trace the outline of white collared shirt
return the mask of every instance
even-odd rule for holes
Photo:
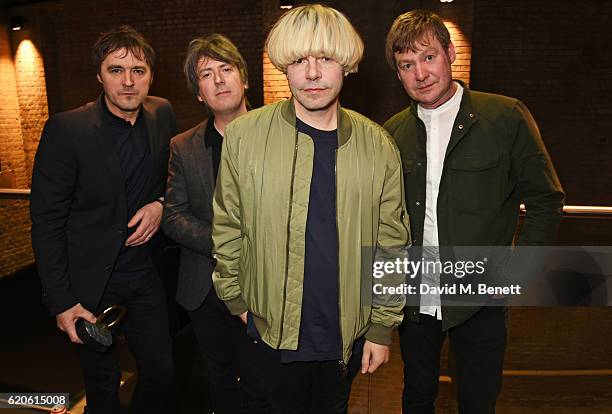
[[[437,202],[440,182],[442,174],[446,151],[449,143],[454,123],[459,110],[464,88],[455,81],[456,90],[453,96],[441,106],[433,109],[425,109],[418,105],[418,116],[424,123],[427,135],[426,144],[427,163],[426,178],[426,188],[425,215],[423,235],[423,257],[424,261],[439,260],[439,249],[437,211]],[[427,314],[442,320],[440,294],[427,294],[421,296],[420,313]],[[440,287],[440,274],[436,272],[431,273],[423,272],[422,283],[435,287]]]

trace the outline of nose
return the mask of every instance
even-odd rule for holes
[[[219,69],[219,71],[214,71],[214,80],[215,84],[223,84],[224,82],[224,78],[222,73]]]
[[[428,74],[426,68],[422,65],[418,63],[415,66],[415,76],[417,81],[423,81],[427,78]]]
[[[132,74],[130,70],[125,70],[124,73],[123,82],[124,86],[133,86],[134,83],[132,78]]]
[[[321,73],[318,61],[313,57],[309,57],[308,60],[306,70],[306,78],[310,80],[315,80],[321,77]]]

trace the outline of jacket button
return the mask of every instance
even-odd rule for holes
[[[474,113],[469,113],[469,117],[472,118],[474,118],[475,114],[474,116]]]
[[[421,162],[417,162],[417,166],[422,166],[422,163]]]
[[[109,264],[107,264],[104,269],[108,271],[111,270],[112,266]]]
[[[418,206],[420,206],[421,202],[420,204],[420,201],[417,201],[416,204]]]
[[[459,128],[460,130],[464,128],[463,124],[459,124],[458,126],[458,130]]]

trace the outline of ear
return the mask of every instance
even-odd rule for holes
[[[154,77],[154,73],[152,71],[151,73],[151,77],[149,85],[151,85],[153,82]]]
[[[102,79],[99,73],[96,75],[96,76],[99,83],[103,83]]]
[[[200,94],[196,95],[198,101],[204,103],[205,103],[204,99],[202,98]]]
[[[455,48],[453,43],[451,42],[448,47],[448,54],[451,65],[454,62],[456,58],[456,53]]]
[[[396,71],[396,75],[398,79],[400,82],[402,81],[399,71]]]

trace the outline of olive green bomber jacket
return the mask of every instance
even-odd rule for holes
[[[310,136],[297,132],[293,101],[286,100],[251,111],[231,123],[226,129],[214,201],[213,237],[214,253],[217,263],[213,276],[214,287],[233,315],[249,311],[264,342],[276,349],[296,349],[298,344],[304,271],[305,232],[314,152],[314,145]],[[391,344],[391,330],[401,322],[405,297],[399,297],[380,305],[372,293],[371,262],[362,263],[363,251],[374,246],[407,246],[410,242],[409,225],[404,203],[401,164],[398,150],[390,136],[378,125],[357,113],[338,107],[338,147],[336,155],[337,224],[339,243],[339,309],[344,361],[348,361],[354,340],[365,334],[367,339],[375,343]]]
[[[464,86],[462,99],[445,156],[437,203],[438,236],[440,246],[512,246],[517,227],[521,201],[525,204],[527,213],[520,233],[514,243],[518,245],[552,245],[555,241],[564,202],[564,193],[542,139],[536,123],[526,106],[519,100],[504,96],[473,91]],[[413,245],[422,245],[426,206],[425,201],[427,158],[425,124],[418,118],[417,105],[413,102],[411,106],[390,118],[383,126],[393,136],[400,151],[403,165],[406,203],[410,219]],[[466,320],[480,308],[471,306],[451,307],[445,306],[444,294],[442,300],[443,329],[447,329]],[[419,310],[417,306],[407,307],[406,316],[412,320],[418,320]],[[440,280],[442,284],[453,280]]]

